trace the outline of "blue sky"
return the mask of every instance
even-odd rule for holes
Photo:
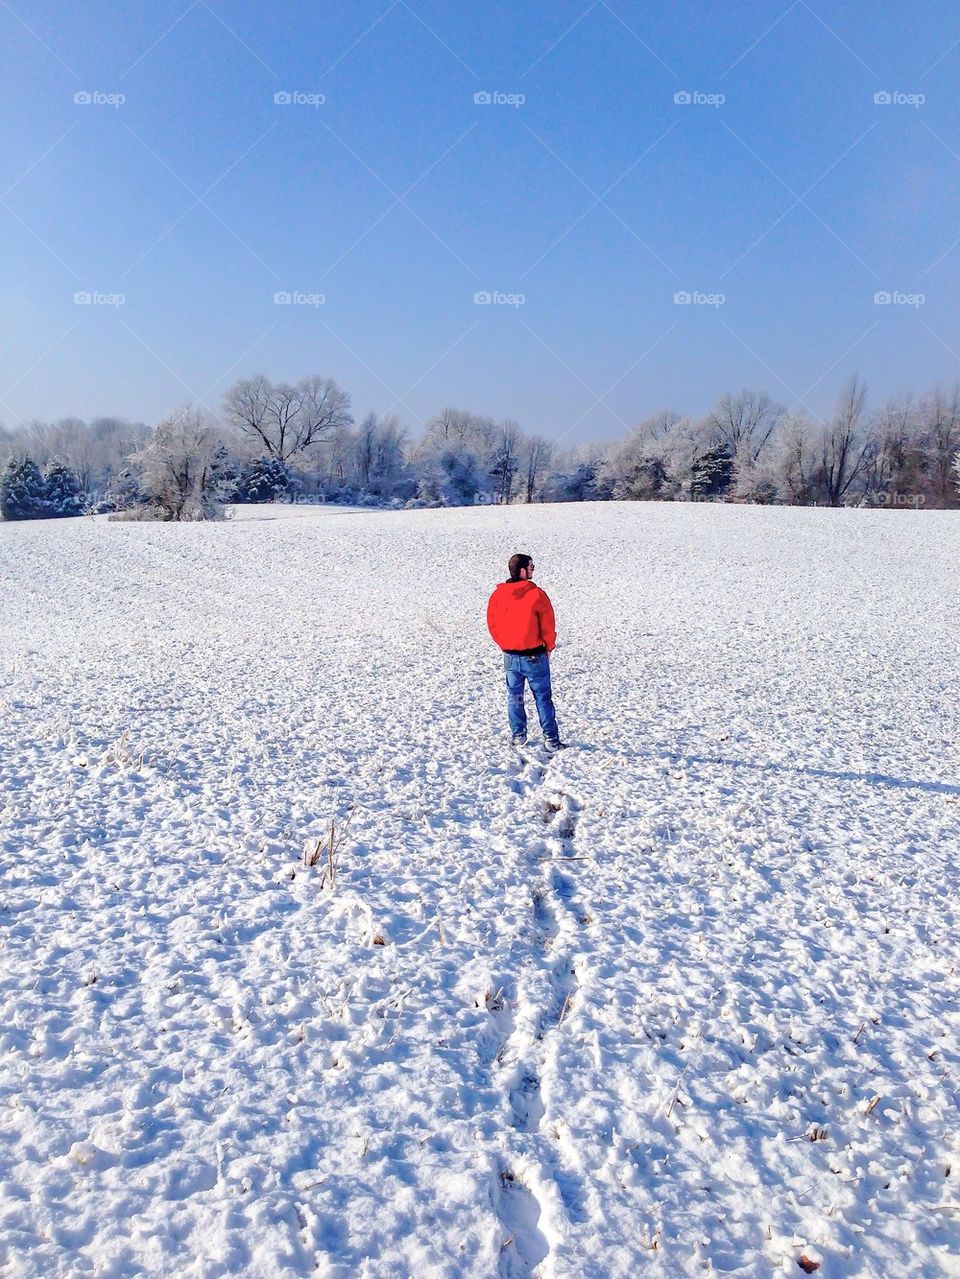
[[[0,138],[2,347],[0,351],[0,421],[114,414],[153,422],[186,399],[215,407],[234,378],[263,371],[276,380],[331,375],[351,392],[355,413],[393,411],[413,430],[445,404],[518,420],[526,428],[566,442],[611,438],[663,406],[699,415],[724,391],[749,386],[824,414],[852,371],[864,375],[873,400],[960,379],[960,199],[960,8],[946,0],[790,3],[716,0],[459,3],[455,0],[355,0],[351,3],[160,1],[147,6],[92,0],[81,6],[43,0],[0,0],[0,33],[5,51],[5,125]],[[276,304],[279,292],[325,300]],[[722,300],[677,304],[678,292]],[[878,291],[913,299],[876,305]]]

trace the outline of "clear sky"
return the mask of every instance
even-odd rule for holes
[[[860,370],[875,400],[960,379],[960,91],[960,9],[954,0],[675,0],[657,4],[635,0],[340,0],[157,0],[141,5],[122,0],[0,0],[5,116],[0,138],[1,420],[118,414],[152,422],[186,399],[217,408],[224,388],[239,375],[333,376],[352,393],[355,413],[395,411],[412,430],[444,404],[473,409],[570,442],[610,438],[663,406],[698,415],[723,391],[749,386],[823,414],[850,373]],[[925,297],[876,305],[876,292]]]

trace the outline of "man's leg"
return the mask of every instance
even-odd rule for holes
[[[559,732],[552,695],[548,655],[544,655],[534,658],[524,659],[525,673],[535,700],[545,742],[559,742]]]
[[[527,724],[524,700],[525,677],[521,665],[521,659],[509,654],[504,654],[504,665],[508,697],[508,718],[511,734],[515,737],[522,737],[526,735]]]

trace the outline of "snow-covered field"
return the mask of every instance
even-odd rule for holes
[[[818,1274],[825,1276],[960,1276],[960,666],[960,518],[955,514],[616,504],[386,513],[316,510],[202,526],[121,525],[85,520],[0,526],[0,1109],[0,1273],[6,1276],[586,1277]],[[548,762],[507,746],[501,666],[482,623],[487,594],[515,549],[529,550],[557,611],[560,642],[552,667],[562,735],[575,747]]]

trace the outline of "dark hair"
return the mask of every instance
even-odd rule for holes
[[[520,580],[520,572],[529,568],[533,561],[531,556],[523,553],[518,553],[511,556],[508,565],[510,579],[515,581]]]

